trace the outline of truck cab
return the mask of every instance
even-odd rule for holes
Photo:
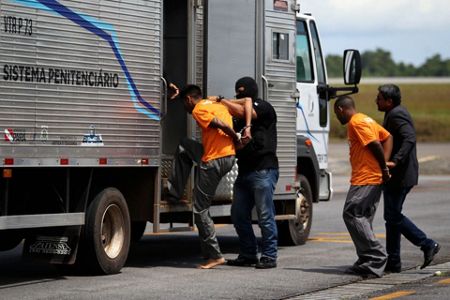
[[[296,85],[299,92],[299,97],[296,104],[297,110],[297,157],[298,173],[304,176],[310,186],[314,203],[320,200],[330,200],[332,196],[332,176],[328,170],[328,145],[330,125],[329,119],[330,95],[320,91],[328,87],[325,59],[322,50],[318,31],[315,20],[311,15],[297,13],[296,25],[296,61],[297,65],[296,78],[297,82]]]
[[[299,96],[296,106],[298,111],[297,118],[297,171],[302,182],[311,192],[313,202],[328,201],[332,198],[333,193],[332,182],[332,174],[328,167],[328,149],[330,126],[330,101],[340,95],[336,94],[341,91],[351,94],[358,92],[357,84],[361,75],[360,56],[357,50],[346,50],[344,54],[343,71],[344,83],[351,87],[330,87],[328,81],[325,59],[322,49],[319,32],[314,18],[311,14],[298,12],[296,22],[296,59],[297,89]]]

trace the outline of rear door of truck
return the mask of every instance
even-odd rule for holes
[[[230,3],[218,0],[209,0],[207,7],[207,65],[205,84],[207,93],[215,95],[220,94],[233,98],[234,94],[234,85],[237,79],[244,76],[251,76],[257,80],[259,87],[259,95],[273,105],[277,113],[278,119],[278,149],[277,153],[280,164],[280,176],[277,186],[276,193],[278,197],[294,198],[294,191],[296,156],[296,112],[294,94],[296,89],[295,82],[295,13],[292,9],[291,1],[283,1],[282,7],[278,6],[279,1],[268,0],[262,1],[255,1],[241,0]]]
[[[265,0],[265,15],[264,19],[265,27],[264,77],[265,75],[264,85],[265,97],[274,107],[277,113],[277,118],[278,144],[277,153],[279,161],[280,175],[277,185],[276,194],[277,198],[293,199],[297,161],[296,124],[296,70],[295,47],[295,11],[293,10],[295,2],[291,0],[287,1]]]

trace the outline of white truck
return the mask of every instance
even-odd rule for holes
[[[182,230],[193,227],[191,181],[186,189],[189,206],[171,206],[161,200],[161,192],[168,175],[177,143],[183,135],[199,139],[199,130],[180,102],[167,100],[168,79],[180,86],[190,83],[201,85],[206,94],[234,96],[234,81],[243,76],[253,76],[260,85],[260,96],[272,103],[278,115],[278,151],[280,174],[275,196],[280,243],[301,244],[306,241],[311,227],[312,202],[331,198],[331,175],[327,170],[327,152],[329,125],[329,100],[339,91],[356,92],[360,74],[359,52],[352,50],[345,54],[345,81],[351,87],[333,88],[328,86],[324,59],[314,18],[300,13],[300,5],[292,0],[165,0],[84,1],[80,0],[0,0],[0,127],[4,136],[0,141],[0,250],[12,249],[23,241],[23,254],[58,264],[79,264],[100,273],[109,274],[118,272],[126,262],[131,241],[140,239],[148,221],[152,224],[153,232]],[[218,221],[228,222],[236,167],[221,182],[210,213]]]

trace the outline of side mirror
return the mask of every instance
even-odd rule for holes
[[[348,49],[344,51],[344,57],[343,61],[344,67],[344,83],[347,85],[355,85],[359,83],[361,78],[361,59],[360,54],[358,50],[357,50]]]

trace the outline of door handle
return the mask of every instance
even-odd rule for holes
[[[264,89],[263,96],[265,101],[268,101],[268,97],[269,83],[267,78],[263,75],[261,75],[261,76],[263,80],[264,85]]]
[[[160,77],[162,84],[162,85],[161,102],[160,114],[161,114],[160,120],[162,121],[165,117],[167,113],[167,104],[168,86],[167,81],[164,77]]]

